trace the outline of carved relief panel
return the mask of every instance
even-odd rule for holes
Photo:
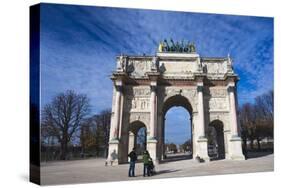
[[[148,131],[151,129],[149,129],[150,119],[150,113],[148,112],[131,112],[129,115],[129,123],[131,123],[135,121],[140,121],[144,123]]]
[[[225,62],[203,62],[203,67],[205,67],[207,73],[210,74],[225,74],[227,71],[227,63]]]
[[[130,59],[128,63],[128,72],[130,72],[130,75],[134,77],[144,77],[145,75],[145,73],[150,71],[152,62],[148,60],[140,60]]]
[[[145,112],[149,111],[150,107],[150,87],[148,86],[141,86],[139,87],[127,87],[126,92],[126,97],[125,108],[130,112]]]
[[[224,127],[224,131],[228,131],[229,129],[229,114],[226,112],[212,112],[211,114],[210,112],[209,121],[208,123],[210,123],[215,120],[219,120],[223,122]]]
[[[212,111],[228,111],[229,109],[229,103],[227,95],[227,91],[226,88],[222,87],[212,87],[214,88],[209,88],[208,102],[209,106],[209,110]]]
[[[181,95],[188,99],[188,100],[192,107],[193,111],[197,111],[197,92],[196,87],[181,87],[174,86],[170,87],[166,87],[161,90],[164,90],[164,96],[162,96],[162,99],[163,103],[169,98],[176,95]]]
[[[229,102],[225,99],[227,98],[210,98],[209,103],[209,107],[210,111],[227,111],[229,110],[228,107],[229,106],[227,102]]]

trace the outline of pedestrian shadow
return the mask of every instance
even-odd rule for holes
[[[225,157],[215,157],[211,158],[210,156],[210,161],[218,161],[225,160]]]
[[[246,158],[247,159],[258,158],[273,154],[273,151],[268,151],[264,152],[247,152],[246,156],[245,154],[244,154]]]
[[[155,171],[157,172],[153,175],[155,176],[163,174],[177,172],[182,170],[177,169],[175,170],[165,170]]]

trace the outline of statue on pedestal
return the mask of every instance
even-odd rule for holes
[[[117,70],[123,72],[126,70],[126,66],[127,60],[126,56],[121,55],[119,58],[119,60],[117,66]]]
[[[152,59],[151,67],[151,71],[157,71],[158,69],[158,57],[156,56],[155,55]]]
[[[158,47],[158,52],[163,52],[164,51],[163,46],[164,48],[164,44],[161,40]]]

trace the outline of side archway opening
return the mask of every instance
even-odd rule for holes
[[[147,141],[147,129],[144,123],[140,121],[135,121],[131,123],[130,122],[129,131],[129,135],[128,150],[129,152],[132,151],[133,148],[136,148],[136,151],[137,155],[142,155],[143,151],[146,150],[147,144],[146,139]]]
[[[222,121],[218,120],[215,120],[210,123],[210,125],[209,123],[207,136],[208,140],[208,154],[211,160],[225,159],[225,150],[224,131],[224,126]]]

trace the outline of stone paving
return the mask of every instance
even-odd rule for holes
[[[274,155],[272,154],[267,155],[242,161],[224,160],[213,161],[206,163],[199,163],[192,159],[163,163],[156,166],[157,175],[150,177],[143,177],[142,174],[143,167],[142,163],[136,163],[136,177],[130,178],[128,176],[128,164],[126,164],[115,166],[104,166],[105,159],[94,159],[71,161],[42,163],[41,174],[41,181],[43,185],[62,184],[87,183],[92,182],[101,182],[116,181],[137,180],[156,179],[160,178],[179,177],[197,176],[226,174],[239,173],[261,172],[274,171]]]

